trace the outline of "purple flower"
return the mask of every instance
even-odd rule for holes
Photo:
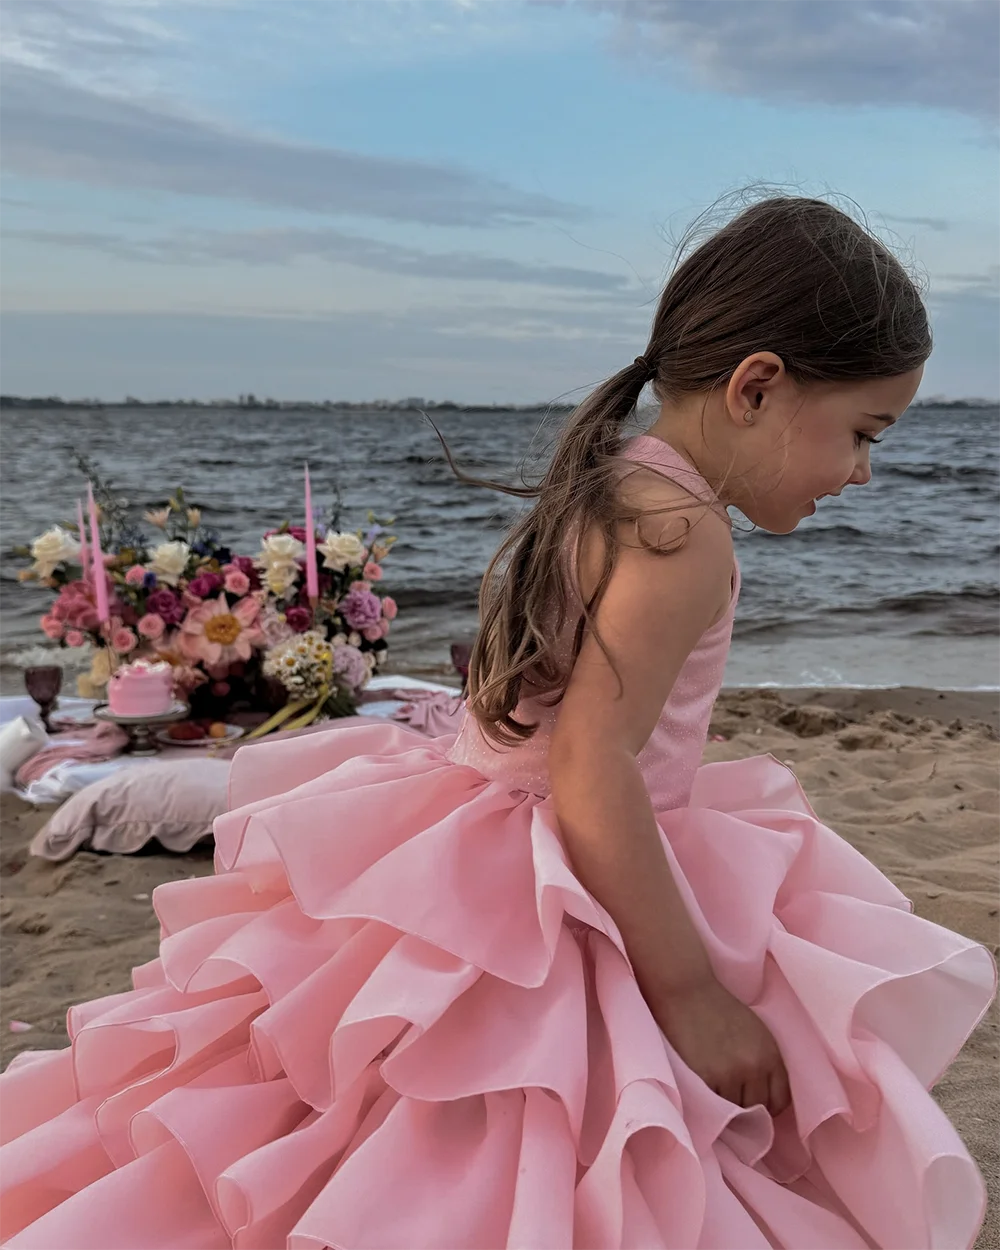
[[[188,584],[188,589],[190,593],[202,599],[207,599],[220,589],[223,583],[221,578],[215,573],[207,572],[199,575]]]
[[[381,600],[368,589],[354,588],[340,602],[339,609],[345,620],[352,629],[361,630],[365,627],[377,624],[381,618],[382,612]]]
[[[312,623],[312,612],[307,608],[298,606],[288,608],[285,613],[286,624],[296,633],[302,633],[308,630]]]
[[[186,609],[178,597],[170,590],[162,588],[155,591],[148,596],[145,607],[146,612],[154,613],[160,616],[167,625],[175,625],[183,621],[186,615]]]
[[[146,571],[144,575],[143,585],[145,589],[150,590],[154,589],[157,584],[157,577],[155,573],[151,571]]]
[[[333,672],[338,680],[338,684],[353,692],[362,688],[370,674],[361,651],[347,643],[333,647]]]

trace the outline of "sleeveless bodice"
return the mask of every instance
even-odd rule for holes
[[[667,810],[688,805],[693,778],[700,764],[714,702],[721,686],[731,638],[734,613],[739,591],[739,572],[734,560],[733,591],[727,611],[701,636],[682,668],[650,738],[637,759],[655,810]],[[549,794],[547,757],[560,705],[549,706],[536,699],[524,698],[515,713],[518,720],[539,725],[532,738],[513,748],[497,748],[485,738],[474,718],[468,715],[448,756],[453,762],[470,765],[487,777],[514,789],[540,795]],[[629,441],[622,450],[623,457],[668,476],[691,495],[720,509],[714,493],[697,471],[666,442],[644,434]]]

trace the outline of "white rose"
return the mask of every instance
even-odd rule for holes
[[[285,563],[299,561],[305,554],[305,546],[290,533],[278,533],[266,537],[263,541],[261,550],[258,556],[258,562],[266,565],[270,563]]]
[[[324,557],[323,566],[341,572],[348,567],[359,565],[366,555],[366,547],[354,533],[335,533],[330,531],[317,549]]]
[[[279,598],[283,598],[287,593],[294,586],[300,571],[297,563],[274,562],[264,566],[262,570],[266,585],[271,593]]]
[[[282,598],[293,587],[300,573],[299,561],[305,554],[304,544],[287,532],[268,536],[263,540],[261,549],[255,561],[257,567],[262,570],[265,582],[272,594]]]
[[[33,571],[39,579],[46,579],[51,576],[56,566],[61,563],[78,560],[80,555],[80,544],[72,534],[57,525],[48,530],[34,541],[31,547],[31,554],[35,562]]]
[[[156,574],[159,580],[169,585],[176,585],[186,568],[190,557],[190,546],[179,539],[161,544],[155,548],[147,568]]]

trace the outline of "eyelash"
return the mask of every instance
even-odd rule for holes
[[[856,436],[857,443],[860,447],[861,442],[865,441],[872,445],[877,445],[881,443],[883,439],[870,436],[859,432]]]

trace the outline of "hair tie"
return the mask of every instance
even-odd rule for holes
[[[657,371],[655,366],[643,354],[635,358],[633,362],[633,366],[641,368],[647,379],[651,379],[656,376]]]

